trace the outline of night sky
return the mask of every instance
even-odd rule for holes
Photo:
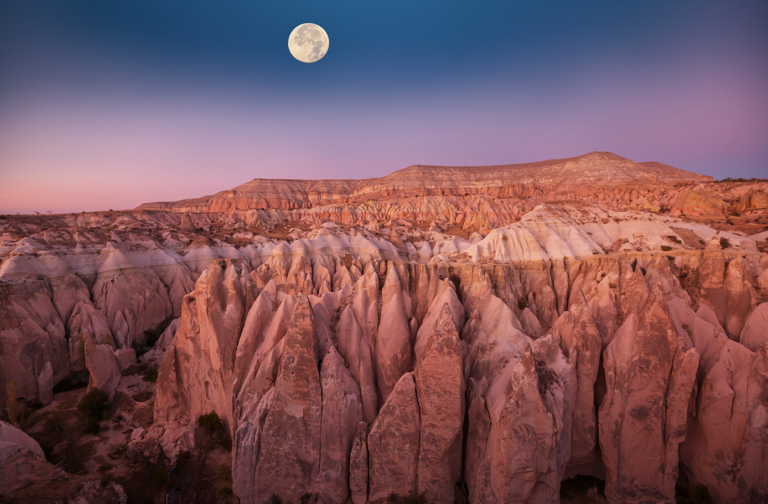
[[[374,178],[414,164],[457,165],[505,164],[577,156],[594,150],[609,151],[639,161],[657,161],[716,177],[768,177],[768,2],[764,0],[694,1],[481,0],[293,1],[93,0],[0,0],[0,212],[71,211],[133,208],[142,202],[174,200],[211,194],[257,178]],[[293,59],[286,44],[292,28],[307,21],[321,25],[331,38],[329,52],[319,63],[305,64]]]

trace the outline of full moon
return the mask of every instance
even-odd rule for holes
[[[327,52],[329,45],[329,39],[327,34],[323,28],[313,23],[305,23],[296,27],[291,33],[289,37],[288,46],[291,53],[297,60],[306,63],[313,63],[323,58]]]

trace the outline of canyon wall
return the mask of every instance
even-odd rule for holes
[[[232,439],[232,489],[242,502],[264,502],[276,494],[289,503],[310,497],[323,502],[384,502],[398,496],[423,494],[428,502],[559,502],[561,481],[582,474],[604,479],[608,502],[675,502],[675,488],[706,484],[716,503],[768,500],[768,259],[760,233],[749,237],[736,226],[693,218],[704,214],[724,221],[735,206],[762,219],[764,183],[718,185],[707,178],[655,163],[637,163],[602,152],[567,160],[477,169],[413,167],[381,179],[362,181],[256,181],[212,197],[169,204],[149,204],[135,211],[45,216],[1,216],[0,225],[0,405],[6,406],[10,389],[18,401],[49,403],[59,382],[80,381],[112,397],[148,339],[158,341],[139,361],[159,368],[153,426],[140,435],[162,447],[169,459],[195,447],[195,428],[200,417],[215,411]]]

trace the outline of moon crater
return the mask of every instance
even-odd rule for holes
[[[323,28],[313,23],[305,23],[296,27],[289,36],[288,45],[291,54],[298,60],[305,63],[313,63],[324,57],[328,50],[329,44],[329,39],[327,34]]]

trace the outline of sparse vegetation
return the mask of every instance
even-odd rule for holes
[[[72,474],[78,472],[82,469],[84,460],[81,454],[81,450],[78,449],[77,442],[78,436],[76,432],[70,431],[65,438],[62,450],[62,468],[67,472]]]
[[[100,422],[102,421],[104,414],[108,409],[109,397],[106,393],[98,389],[94,389],[84,395],[77,407],[83,417],[84,425],[84,432],[97,435],[100,431]]]
[[[413,492],[409,492],[402,500],[403,504],[426,504],[426,497],[425,493],[414,494]]]
[[[126,442],[115,447],[115,449],[111,451],[108,455],[110,459],[114,460],[118,459],[122,457],[126,454],[128,446]]]
[[[687,499],[684,502],[684,504],[713,504],[713,501],[707,485],[701,483],[697,483],[689,490]]]
[[[218,477],[224,482],[232,482],[232,477],[231,468],[225,464],[221,464],[218,468],[217,473]]]
[[[723,179],[717,182],[764,182],[768,181],[768,179],[760,178],[753,177],[748,179],[744,178],[734,178],[728,177],[724,179]]]
[[[638,261],[637,259],[634,259],[631,264],[631,266],[634,272],[636,269],[636,268]]]
[[[49,416],[45,418],[42,431],[33,436],[43,450],[47,458],[50,458],[55,447],[65,439],[66,433],[66,423],[60,412],[56,411]]]
[[[520,296],[518,299],[517,303],[518,309],[523,310],[528,307],[528,303],[526,298],[524,296]]]
[[[535,360],[535,370],[537,377],[537,387],[540,395],[543,397],[551,385],[558,382],[558,377],[547,365],[543,360]]]
[[[158,378],[158,372],[157,368],[153,367],[149,367],[151,368],[146,369],[143,375],[143,381],[145,381],[151,383],[156,383]]]
[[[682,244],[682,242],[677,236],[673,235],[667,235],[664,237],[668,240],[678,244]]]
[[[161,335],[161,332],[158,327],[157,329],[150,329],[144,332],[146,338],[145,342],[145,346],[149,348],[153,348]]]
[[[215,433],[224,428],[223,424],[220,418],[214,410],[212,412],[202,415],[198,419],[198,425],[202,428],[206,429],[211,433]]]
[[[47,432],[63,438],[65,431],[66,426],[63,418],[60,413],[56,412],[47,417],[44,422],[44,432]]]
[[[667,252],[672,250],[672,247],[664,245],[661,245],[661,250]]]
[[[721,237],[720,240],[720,244],[722,249],[726,249],[731,247],[729,240],[724,237]]]
[[[283,502],[281,498],[276,494],[272,494],[269,499],[268,498],[267,504],[282,504]]]
[[[220,418],[213,410],[212,412],[202,415],[198,419],[198,426],[205,431],[223,447],[228,451],[231,451],[232,447],[232,442],[228,432]]]

